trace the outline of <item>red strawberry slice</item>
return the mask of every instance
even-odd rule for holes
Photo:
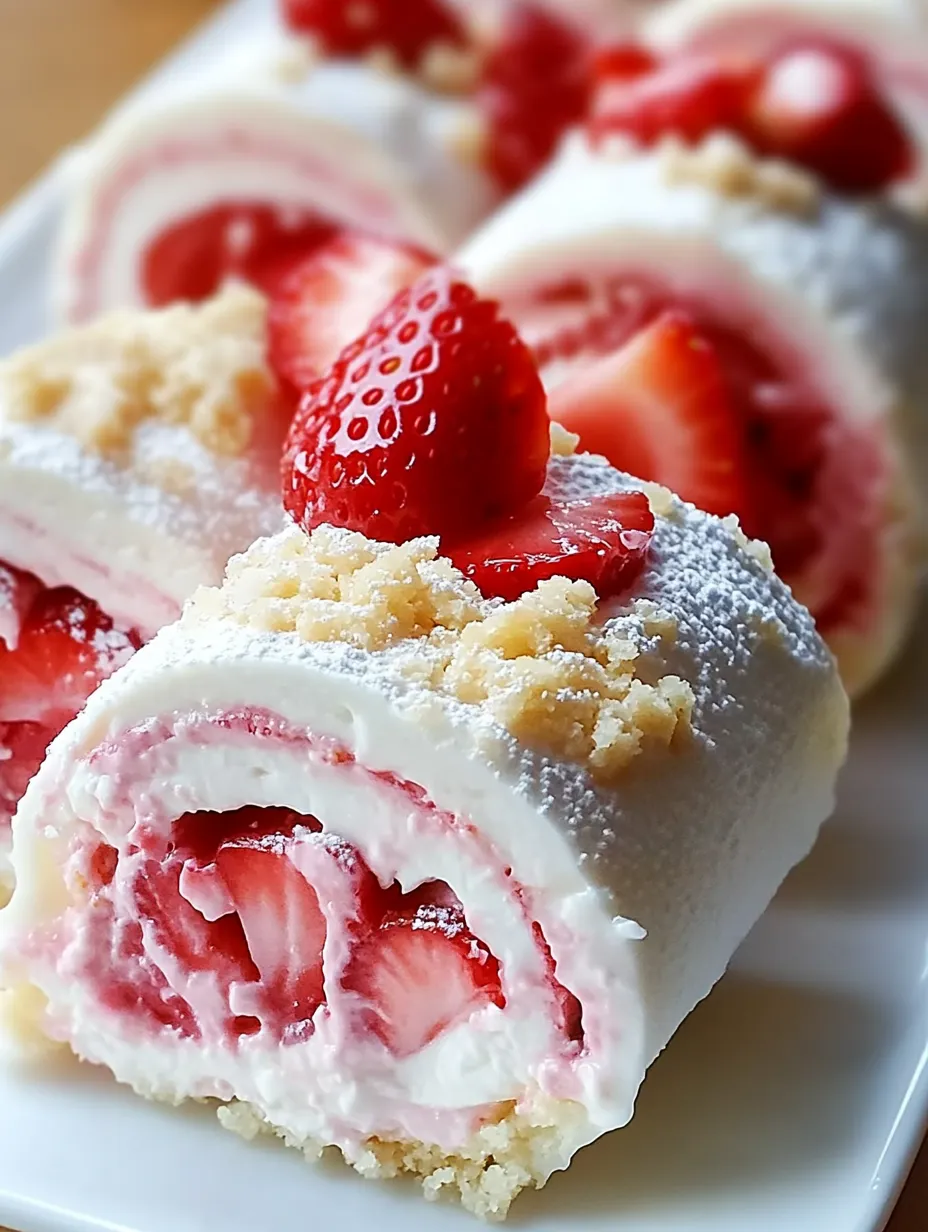
[[[651,71],[634,73],[619,60],[619,72],[609,72],[609,61],[605,56],[589,123],[589,131],[594,142],[621,132],[647,147],[669,133],[689,142],[697,142],[711,132],[721,129],[739,131],[745,107],[756,79],[756,71],[748,65],[694,55],[681,57],[657,66]]]
[[[42,583],[33,575],[0,561],[0,648],[4,646],[11,651],[16,649],[23,621],[42,587]]]
[[[357,948],[342,982],[345,988],[359,995],[366,1002],[365,1025],[398,1057],[408,1056],[420,1050],[447,1029],[462,1022],[489,1003],[504,1007],[498,961],[468,929],[461,911],[449,906],[423,905],[410,915],[391,914],[385,918],[379,930]]]
[[[589,103],[592,60],[588,42],[575,27],[538,4],[515,2],[506,9],[501,34],[485,62],[476,101],[489,122],[488,159],[490,169],[504,188],[513,191],[533,176],[551,156],[565,130],[582,119]]]
[[[556,964],[549,945],[541,927],[537,922],[533,922],[533,935],[537,946],[542,952],[544,958],[548,982],[557,1008],[557,1024],[562,1033],[573,1043],[579,1043],[583,1041],[582,1007],[577,997],[572,993],[557,979]]]
[[[267,836],[253,842],[241,841],[222,846],[215,861],[241,921],[250,953],[272,1006],[283,1016],[283,1027],[309,1020],[323,999],[323,948],[326,937],[326,923],[316,892],[292,861],[285,845],[277,836]]]
[[[659,62],[653,53],[639,44],[630,42],[614,44],[598,49],[594,57],[592,73],[595,87],[631,81],[654,71],[658,68]]]
[[[564,382],[551,396],[549,407],[551,418],[579,436],[582,449],[605,456],[615,467],[647,480],[659,482],[708,512],[747,514],[746,468],[742,427],[732,406],[724,371],[715,350],[684,312],[672,310],[664,313],[619,351]]]
[[[140,276],[147,303],[155,308],[178,300],[201,301],[215,293],[227,278],[237,277],[271,293],[284,271],[332,236],[334,228],[312,211],[298,207],[278,208],[251,202],[233,202],[210,208],[184,218],[155,237],[143,255]]]
[[[602,600],[626,591],[644,564],[655,521],[646,496],[638,491],[564,503],[554,502],[541,495],[523,511],[476,540],[452,547],[447,553],[455,564],[488,597],[496,597],[511,601],[536,587],[539,582],[557,576],[589,581]]]
[[[249,982],[258,979],[258,973],[250,955],[239,919],[230,913],[217,920],[208,920],[186,900],[179,888],[183,861],[179,854],[173,853],[160,860],[153,858],[145,859],[133,881],[132,889],[144,933],[149,941],[145,950],[169,979],[174,967],[185,975],[212,971],[217,977],[226,992],[232,982]],[[161,953],[154,954],[151,943],[157,946]]]
[[[281,0],[281,11],[284,22],[297,32],[314,35],[328,54],[355,57],[377,48],[388,48],[405,68],[415,68],[426,51],[434,44],[462,45],[466,41],[462,25],[452,5],[444,0]]]
[[[546,475],[550,446],[544,392],[531,355],[493,301],[483,299],[445,267],[436,267],[399,295],[305,396],[290,428],[282,465],[284,506],[306,530],[326,522],[363,532],[377,540],[401,542],[425,533],[459,537],[521,507],[540,491]]]
[[[809,43],[786,48],[772,60],[750,101],[746,118],[746,134],[757,148],[810,168],[839,190],[854,193],[873,192],[906,175],[912,168],[914,152],[907,132],[880,91],[862,57],[854,51],[826,43]]]
[[[163,973],[151,960],[146,951],[141,921],[118,918],[111,900],[102,899],[90,914],[86,973],[94,982],[101,1006],[132,1020],[138,1026],[145,1025],[156,1031],[166,1027],[182,1036],[195,1039],[200,1037],[200,1028],[196,1015],[186,1000],[174,991]]]
[[[141,643],[136,635],[118,630],[96,604],[71,588],[59,587],[39,591],[22,623],[16,650],[0,646],[0,722],[27,721],[45,723],[59,729],[77,713],[97,686],[128,660]]]
[[[291,266],[278,280],[271,297],[268,322],[270,361],[278,376],[300,390],[304,390],[336,360],[343,348],[363,334],[376,314],[392,301],[399,291],[415,282],[432,260],[403,246],[344,230]]]
[[[0,723],[0,828],[8,825],[29,782],[43,761],[47,747],[57,733],[55,728],[36,723],[19,722],[10,724]]]

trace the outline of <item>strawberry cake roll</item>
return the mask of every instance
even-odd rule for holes
[[[574,455],[567,433],[549,429],[543,389],[528,349],[491,303],[442,268],[403,291],[309,391],[290,427],[283,462],[284,502],[294,524],[231,560],[222,587],[200,589],[182,614],[103,685],[54,744],[14,818],[15,894],[0,920],[0,951],[10,1019],[26,1041],[59,1040],[149,1098],[220,1100],[219,1120],[247,1137],[272,1133],[313,1158],[330,1145],[367,1177],[419,1176],[429,1198],[450,1189],[477,1215],[502,1219],[516,1193],[567,1166],[577,1149],[628,1120],[647,1066],[721,975],[738,944],[828,816],[847,737],[848,705],[834,662],[806,612],[773,573],[767,551],[737,528],[588,456]]]
[[[904,116],[918,148],[912,172],[917,203],[924,205],[925,155],[928,148],[928,17],[921,0],[675,0],[655,8],[643,26],[643,37],[661,54],[677,55],[690,53],[729,56],[767,57],[798,45],[838,50],[857,58],[873,75]],[[783,82],[784,90],[799,100],[811,90],[828,94],[835,79],[807,57]]]
[[[277,463],[287,421],[265,358],[265,303],[253,290],[234,289],[197,308],[182,306],[156,313],[123,312],[25,349],[0,364],[0,848],[8,845],[10,815],[50,739],[78,711],[91,690],[161,626],[177,618],[186,597],[199,585],[218,580],[230,555],[282,525]]]
[[[443,0],[351,5],[336,0],[281,5],[286,27],[229,51],[208,73],[178,78],[172,87],[121,108],[69,163],[70,193],[54,278],[53,298],[63,319],[77,323],[115,306],[202,299],[233,275],[271,292],[294,262],[335,238],[360,235],[375,247],[365,254],[373,281],[381,274],[378,243],[442,255],[459,243],[503,197],[541,167],[567,125],[582,117],[588,101],[587,35],[536,3],[507,4],[489,26],[465,6],[460,10]]]
[[[214,292],[226,276],[238,275],[266,288],[288,258],[311,249],[341,229],[352,229],[442,252],[460,240],[498,200],[498,189],[473,153],[475,118],[470,103],[432,91],[419,80],[367,60],[325,55],[305,37],[274,35],[232,50],[210,73],[180,79],[170,90],[120,108],[68,165],[70,197],[62,232],[53,291],[57,309],[66,320],[77,323],[116,306],[161,305],[177,299],[200,299]]]
[[[845,751],[847,704],[832,661],[808,617],[736,528],[657,491],[649,500],[599,459],[553,458],[544,496],[561,509],[608,505],[622,530],[623,592],[601,606],[590,583],[556,576],[511,603],[489,600],[438,552],[436,538],[386,546],[350,530],[290,528],[233,561],[222,589],[201,591],[184,613],[102,686],[54,745],[14,819],[16,890],[2,921],[5,976],[19,1026],[59,1040],[151,1099],[218,1098],[221,1123],[249,1137],[270,1132],[313,1157],[332,1144],[366,1177],[416,1174],[430,1197],[447,1188],[479,1216],[502,1218],[515,1194],[567,1166],[576,1149],[628,1121],[645,1069],[696,1003],[707,994],[791,866],[804,857],[831,808],[835,775]]]
[[[839,658],[849,689],[862,690],[888,665],[909,623],[921,567],[921,523],[916,492],[928,479],[924,419],[928,389],[928,356],[921,337],[928,314],[928,237],[914,220],[888,204],[860,204],[831,192],[818,178],[780,161],[760,158],[732,136],[717,134],[691,147],[667,138],[651,151],[572,138],[555,164],[477,233],[459,253],[460,265],[480,291],[500,299],[536,355],[550,393],[549,414],[581,437],[581,447],[607,456],[617,466],[665,485],[709,512],[739,515],[747,532],[770,543],[776,568],[812,613]]]

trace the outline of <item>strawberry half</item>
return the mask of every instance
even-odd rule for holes
[[[33,575],[0,561],[0,650],[4,646],[11,651],[16,649],[23,622],[32,604],[42,588],[42,583]]]
[[[15,651],[0,644],[0,722],[26,721],[49,724],[59,729],[77,713],[97,686],[128,660],[141,644],[136,634],[119,631],[95,603],[69,587],[39,590],[23,620]]]
[[[591,80],[591,52],[585,37],[572,25],[538,4],[516,2],[505,8],[501,34],[484,63],[477,101],[489,124],[487,157],[490,169],[502,186],[511,192],[529,180],[551,156],[565,130],[582,119],[589,103]]]
[[[428,533],[457,538],[521,508],[539,492],[545,480],[550,447],[544,391],[530,352],[507,321],[500,319],[496,302],[482,299],[446,267],[435,267],[393,301],[306,394],[291,425],[282,461],[283,502],[290,515],[307,530],[326,522],[362,532],[377,540],[399,542]]]
[[[199,302],[214,294],[228,278],[237,277],[270,294],[283,274],[295,261],[328,240],[335,228],[312,211],[296,208],[282,209],[256,203],[240,202],[212,207],[185,218],[160,233],[147,247],[142,258],[140,276],[147,304],[156,308],[180,300]]]
[[[363,998],[366,1026],[398,1057],[408,1056],[420,1050],[446,1030],[463,1021],[488,1004],[505,1005],[497,961],[469,930],[459,909],[449,906],[423,905],[413,913],[387,915],[377,932],[357,947],[343,979],[343,986]]]
[[[392,301],[398,292],[414,282],[432,261],[397,244],[343,230],[291,266],[272,290],[268,320],[270,362],[278,376],[302,392],[334,362],[343,349],[366,330],[375,315]]]
[[[487,596],[511,601],[536,587],[539,582],[555,576],[590,581],[601,600],[624,592],[639,572],[645,560],[655,522],[647,497],[639,491],[561,503],[539,496],[525,510],[478,538],[445,550],[456,566]]]
[[[684,312],[672,310],[664,313],[622,348],[559,386],[548,401],[551,418],[579,436],[582,450],[604,455],[613,466],[644,479],[661,483],[701,509],[720,515],[735,513],[745,517],[748,503],[742,427],[731,403],[725,373],[716,352]]]
[[[297,32],[314,35],[325,51],[332,55],[355,57],[380,48],[388,48],[405,68],[416,68],[426,51],[435,44],[462,45],[466,41],[462,25],[452,5],[444,0],[281,0],[280,8],[284,22]]]
[[[882,94],[863,58],[855,52],[830,43],[809,43],[785,48],[770,62],[748,106],[744,133],[759,151],[782,157],[813,170],[838,190],[850,193],[874,192],[910,173],[914,161],[910,137]]]

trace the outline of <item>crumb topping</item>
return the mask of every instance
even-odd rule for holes
[[[417,71],[424,85],[437,93],[464,94],[472,92],[478,84],[481,66],[481,56],[475,48],[461,48],[445,42],[435,42],[428,47],[422,57]]]
[[[724,196],[731,197],[753,198],[774,209],[800,214],[809,214],[815,210],[821,199],[820,185],[813,175],[783,160],[758,157],[747,145],[733,135],[716,131],[696,146],[688,146],[675,137],[669,137],[661,143],[662,167],[668,184],[694,183],[707,187]]]
[[[669,520],[678,520],[680,515],[679,504],[673,492],[665,486],[652,481],[640,481],[640,487],[647,497],[651,510],[655,517],[659,517]]]
[[[447,1192],[458,1197],[464,1210],[488,1222],[504,1221],[515,1198],[526,1188],[541,1188],[553,1171],[564,1166],[566,1140],[578,1140],[586,1123],[583,1107],[569,1101],[540,1100],[534,1110],[518,1110],[511,1101],[498,1106],[495,1117],[474,1131],[470,1138],[453,1153],[430,1143],[369,1138],[356,1152],[342,1152],[345,1161],[368,1179],[390,1180],[405,1175],[419,1179],[426,1200],[435,1201]],[[221,1125],[250,1142],[263,1135],[280,1137],[285,1144],[301,1151],[309,1162],[317,1162],[327,1150],[326,1145],[311,1138],[299,1138],[270,1123],[252,1104],[235,1100],[216,1109]]]
[[[78,439],[83,447],[109,457],[125,456],[131,448],[137,428],[148,419],[186,426],[202,445],[218,456],[241,456],[251,443],[256,419],[265,409],[276,387],[265,361],[265,302],[259,293],[234,285],[201,306],[179,305],[155,312],[124,309],[89,325],[66,332],[21,351],[0,365],[0,414],[19,422],[39,421]]]
[[[723,524],[733,536],[738,544],[751,556],[769,573],[773,575],[775,571],[771,551],[767,543],[762,540],[752,539],[745,534],[736,515],[731,514],[722,519]]]
[[[447,560],[439,557],[437,539],[418,539],[399,546],[375,543],[359,534],[324,526],[307,536],[295,528],[259,543],[230,562],[223,587],[200,589],[184,613],[187,622],[223,619],[263,632],[295,634],[307,642],[341,642],[368,652],[396,651],[404,675],[419,686],[484,710],[522,743],[581,764],[603,785],[614,783],[636,755],[649,743],[666,746],[688,730],[695,699],[690,684],[671,674],[649,683],[637,678],[638,649],[632,642],[597,621],[597,595],[589,583],[553,577],[511,604],[489,601]],[[647,618],[663,637],[672,632],[673,618],[648,609]]]
[[[575,454],[580,441],[580,435],[569,431],[557,422],[551,421],[550,428],[551,452],[552,456],[566,457]]]

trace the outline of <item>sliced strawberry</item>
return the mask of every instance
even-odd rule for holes
[[[230,913],[217,920],[208,920],[187,901],[179,889],[183,860],[176,852],[161,860],[150,858],[143,861],[133,881],[132,890],[146,937],[164,953],[153,957],[156,963],[170,978],[169,968],[174,966],[185,975],[210,971],[217,976],[222,987],[227,991],[232,982],[250,982],[258,978],[239,919]],[[152,944],[146,944],[146,950],[152,958]]]
[[[745,132],[757,149],[809,167],[837,189],[851,193],[873,192],[906,175],[913,166],[913,148],[908,134],[880,90],[863,58],[857,52],[829,43],[808,43],[785,48],[769,64],[748,105]]]
[[[33,574],[20,570],[0,561],[0,650],[4,647],[12,651],[16,649],[23,621],[37,596],[42,588],[42,584]]]
[[[724,371],[714,349],[685,313],[673,309],[664,313],[619,351],[564,382],[549,398],[550,417],[578,435],[583,450],[604,455],[615,467],[647,480],[659,482],[706,511],[722,515],[734,512],[744,517],[747,511],[746,470],[741,422],[733,409]]]
[[[485,536],[443,550],[484,595],[512,601],[537,586],[539,582],[557,576],[589,581],[601,599],[612,597],[627,589],[644,564],[654,525],[653,515],[644,493],[633,492],[560,503],[541,496],[527,506],[525,510],[490,530]]]
[[[422,534],[458,536],[521,507],[540,491],[545,478],[550,448],[544,392],[531,355],[510,324],[499,318],[497,303],[483,299],[445,267],[436,267],[400,295],[374,321],[366,334],[343,352],[326,376],[311,387],[294,418],[285,448],[282,469],[284,506],[306,530],[325,522],[358,530],[378,540],[400,542]]]
[[[57,733],[56,728],[36,723],[19,722],[8,724],[0,723],[0,829],[8,825],[29,782],[43,761],[47,747]]]
[[[309,1020],[323,999],[323,948],[326,936],[326,922],[316,892],[292,861],[280,838],[272,835],[249,842],[242,840],[221,846],[215,860],[242,924],[250,953],[272,1006],[287,1018],[287,1025]]]
[[[438,880],[423,882],[415,889],[404,894],[398,882],[395,882],[385,890],[381,891],[381,915],[391,912],[402,915],[413,915],[420,906],[433,906],[452,907],[458,910],[462,910],[462,905],[458,897],[446,882]]]
[[[567,989],[557,978],[556,964],[540,924],[533,922],[533,934],[536,944],[543,954],[548,980],[557,1009],[557,1018],[559,1029],[572,1043],[579,1043],[583,1041],[582,1007],[577,997]]]
[[[178,300],[201,301],[214,294],[228,277],[237,277],[267,292],[273,291],[283,271],[331,237],[335,228],[312,211],[298,207],[278,208],[251,202],[235,202],[210,208],[188,216],[161,232],[148,246],[143,254],[140,277],[147,303],[155,308]]]
[[[600,48],[595,53],[592,71],[595,87],[631,81],[654,71],[658,68],[659,62],[653,53],[637,43],[628,42],[615,44]]]
[[[222,844],[241,840],[246,843],[253,842],[268,836],[279,836],[281,843],[298,828],[315,832],[321,831],[321,823],[315,818],[284,807],[267,807],[248,805],[241,808],[222,812],[200,811],[183,815],[172,824],[172,842],[175,849],[199,867],[214,862],[217,851]]]
[[[618,133],[627,135],[643,145],[649,146],[670,133],[688,142],[697,142],[711,132],[721,129],[739,131],[745,107],[756,80],[756,70],[750,65],[690,54],[659,65],[650,72],[632,73],[620,63],[620,72],[609,74],[607,59],[598,84],[589,122],[589,131],[594,142]]]
[[[272,293],[268,320],[270,361],[278,376],[303,391],[335,361],[344,347],[364,333],[375,315],[394,299],[397,293],[414,282],[432,261],[403,246],[343,230],[295,264],[279,280]]]
[[[27,721],[45,723],[59,728],[79,711],[88,697],[101,682],[126,662],[141,644],[137,636],[118,630],[96,604],[70,588],[61,587],[39,591],[22,624],[16,650],[0,646],[0,722]]]
[[[504,1005],[498,962],[481,942],[468,931],[462,912],[451,906],[420,906],[414,914],[386,916],[379,930],[356,949],[342,982],[345,988],[358,994],[366,1004],[365,1025],[398,1057],[416,1053],[450,1027],[464,1021],[487,1004]]]
[[[113,903],[106,898],[94,905],[88,924],[89,958],[87,974],[94,980],[98,998],[103,1006],[134,1021],[156,1029],[166,1027],[187,1038],[200,1038],[200,1028],[196,1015],[186,1000],[173,990],[161,970],[153,964],[146,951],[142,924],[136,919],[129,920],[117,918]]]
[[[426,51],[434,44],[462,45],[465,41],[464,31],[453,5],[445,0],[281,0],[281,11],[284,22],[297,32],[314,35],[328,54],[354,57],[382,47],[390,50],[404,67],[415,68]]]
[[[501,34],[485,62],[476,101],[489,122],[488,160],[490,168],[504,189],[515,190],[533,176],[551,156],[565,130],[582,119],[589,103],[592,60],[589,44],[576,27],[538,4],[517,1],[506,8]]]

